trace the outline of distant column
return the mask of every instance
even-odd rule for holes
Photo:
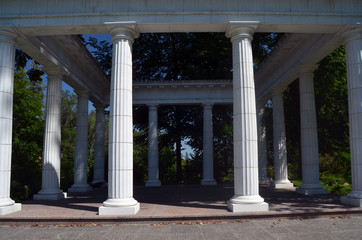
[[[88,96],[89,92],[84,90],[75,91],[78,95],[77,113],[76,128],[75,156],[74,163],[74,183],[68,190],[68,192],[86,192],[91,190],[92,188],[88,185],[87,180],[87,173],[88,151]]]
[[[257,127],[254,80],[253,67],[252,46],[251,48],[252,35],[257,27],[257,24],[238,22],[230,22],[227,31],[227,37],[231,37],[233,57],[233,117],[234,159],[234,196],[228,202],[228,208],[234,212],[263,211],[268,211],[268,205],[259,194],[258,173],[258,146]]]
[[[268,184],[271,182],[270,181],[267,175],[267,158],[266,137],[266,128],[264,122],[263,124],[263,119],[265,108],[262,104],[258,104],[257,107],[257,111],[258,117],[257,121],[258,129],[258,166],[259,180],[259,184]]]
[[[320,184],[319,173],[319,158],[318,141],[317,122],[315,104],[314,86],[313,77],[314,65],[309,67],[304,67],[300,70],[299,75],[300,101],[301,136],[301,146],[302,168],[302,185],[295,190],[299,193],[307,195],[314,194],[325,194],[329,192]]]
[[[158,113],[157,111],[158,105],[148,105],[149,113],[149,118],[148,141],[148,180],[145,185],[147,186],[145,187],[154,187],[161,186],[161,183],[159,179],[159,171],[158,138]]]
[[[135,23],[121,23],[119,24],[110,24],[110,32],[112,36],[113,48],[112,67],[111,86],[110,107],[109,142],[108,187],[108,198],[99,209],[99,215],[112,215],[135,214],[139,211],[140,205],[133,197],[133,139],[132,106],[132,44],[135,38],[139,35],[137,31]]]
[[[283,96],[282,91],[274,90],[272,95],[273,109],[273,134],[274,156],[274,180],[271,184],[271,188],[286,188],[293,187],[293,184],[288,180],[287,159],[287,152],[286,139],[285,128],[284,115]]]
[[[348,195],[341,197],[342,203],[360,207],[362,207],[362,29],[360,25],[351,26],[351,29],[345,32],[343,36],[346,48],[347,76],[348,85],[349,113],[350,139],[351,165],[352,185],[352,191]]]
[[[212,110],[213,104],[208,103],[204,104],[203,103],[203,108],[204,112],[203,117],[203,178],[201,181],[201,185],[216,185],[216,182],[214,178],[214,171],[213,164],[214,166],[213,153],[213,133],[212,114]]]
[[[105,137],[105,131],[104,116],[105,110],[104,112],[105,105],[101,104],[93,104],[96,109],[95,135],[95,139],[94,160],[94,179],[91,184],[103,183],[105,182],[104,175],[104,166],[105,158],[104,151],[105,145],[104,147]]]
[[[45,69],[47,75],[47,88],[46,103],[45,120],[44,141],[42,163],[42,188],[37,194],[33,196],[33,200],[57,200],[67,197],[60,188],[60,177],[61,155],[61,102],[62,76],[58,69]]]
[[[11,171],[12,136],[13,116],[13,96],[14,74],[15,50],[15,37],[17,36],[7,29],[0,28],[0,102],[0,178],[0,216],[21,210],[21,205],[14,202],[10,197]]]

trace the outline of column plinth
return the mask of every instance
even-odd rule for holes
[[[233,55],[233,113],[234,117],[233,122],[234,160],[234,196],[228,202],[228,208],[233,212],[256,211],[268,211],[268,205],[259,195],[258,172],[258,144],[257,129],[254,78],[253,69],[252,46],[251,48],[252,35],[257,27],[257,23],[230,22],[226,35],[231,38]]]
[[[288,188],[293,187],[293,183],[288,180],[287,161],[287,152],[286,139],[285,128],[284,115],[283,96],[282,92],[278,90],[274,90],[272,95],[273,109],[273,128],[274,162],[274,180],[270,186],[277,189],[282,188]]]
[[[74,183],[68,190],[69,193],[76,192],[87,192],[91,190],[91,186],[88,185],[87,180],[87,173],[88,151],[88,91],[80,90],[75,92],[78,94],[77,114],[76,125],[76,136],[75,149],[74,172]]]
[[[105,105],[101,104],[93,104],[96,109],[96,113],[95,134],[95,139],[94,160],[94,178],[92,182],[92,184],[96,184],[103,183],[105,182],[104,177],[104,163],[105,159],[104,154],[104,147],[105,133],[104,112]]]
[[[44,136],[44,142],[42,162],[42,188],[37,194],[33,196],[33,200],[57,200],[65,198],[66,194],[60,188],[60,177],[61,155],[61,95],[62,77],[58,69],[45,69],[48,76],[47,92],[46,99],[46,114]]]
[[[139,36],[134,22],[127,23],[109,24],[110,32],[112,36],[113,48],[112,65],[111,88],[110,105],[109,136],[108,193],[108,198],[99,209],[99,215],[121,215],[134,214],[138,212],[140,207],[139,203],[133,198],[133,144],[132,101],[132,44],[135,38]]]
[[[357,24],[353,26],[352,25],[350,30],[346,31],[342,36],[344,40],[346,48],[347,77],[348,89],[349,116],[350,138],[351,167],[352,185],[352,191],[348,195],[341,198],[342,203],[359,207],[362,207],[362,151],[361,153],[362,145],[362,104],[362,71],[361,73],[362,65],[362,29],[361,24]]]
[[[145,185],[147,187],[156,187],[161,186],[161,183],[159,179],[159,166],[158,143],[158,113],[157,111],[158,105],[150,105],[148,106],[149,112],[149,118],[148,141],[148,180]]]
[[[13,97],[14,75],[15,49],[15,44],[14,40],[16,36],[10,29],[0,28],[0,77],[1,81],[0,88],[0,130],[1,134],[0,143],[0,216],[21,210],[21,205],[14,202],[10,197],[11,171],[12,136],[13,116]]]

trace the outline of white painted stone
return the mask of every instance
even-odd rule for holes
[[[105,182],[104,173],[104,163],[105,159],[104,152],[105,130],[104,117],[104,110],[105,106],[102,104],[94,104],[96,111],[95,135],[95,139],[94,160],[94,179],[91,184],[101,183]]]
[[[319,161],[318,140],[317,123],[315,105],[315,100],[313,76],[314,66],[306,66],[300,69],[299,76],[300,100],[301,133],[301,146],[302,168],[302,185],[296,189],[296,192],[307,195],[316,194],[327,194],[328,190],[324,188],[320,183],[319,176]]]
[[[268,210],[268,204],[264,203],[264,199],[259,196],[258,171],[258,147],[257,126],[254,81],[252,50],[251,45],[252,35],[257,27],[257,23],[230,22],[226,33],[227,37],[231,38],[233,55],[233,110],[234,118],[233,122],[234,134],[234,195],[229,201],[228,207],[232,211],[246,211],[249,209],[256,211],[264,211]]]
[[[158,145],[158,120],[157,105],[148,105],[149,113],[149,118],[148,141],[148,180],[145,185],[147,187],[156,187],[161,186],[161,183],[159,179],[159,172]]]
[[[214,178],[214,170],[213,166],[214,164],[213,155],[213,134],[212,113],[212,109],[213,105],[211,104],[203,104],[203,159],[203,178],[201,181],[201,185],[216,185],[216,182]]]
[[[78,100],[77,109],[76,132],[75,152],[74,169],[74,183],[68,190],[69,193],[76,192],[86,192],[92,190],[91,186],[88,185],[87,180],[87,172],[88,150],[88,91],[77,90]]]
[[[113,48],[111,86],[110,111],[110,122],[109,126],[110,130],[109,139],[108,190],[108,198],[99,209],[99,215],[118,214],[134,214],[138,212],[139,208],[139,203],[133,197],[133,141],[132,108],[132,44],[135,38],[139,36],[134,22],[127,23],[109,24],[110,32],[112,36]]]
[[[0,130],[1,134],[0,141],[0,194],[0,215],[4,215],[10,213],[21,210],[21,205],[14,202],[10,197],[11,171],[11,159],[12,137],[13,104],[13,95],[14,73],[15,51],[15,44],[14,40],[16,35],[8,29],[0,28],[0,102]]]
[[[271,184],[271,188],[289,188],[294,186],[288,179],[287,162],[287,154],[286,137],[285,130],[284,115],[283,96],[282,92],[278,90],[274,90],[272,98],[273,104],[273,128],[274,162],[274,180]]]
[[[264,123],[263,122],[263,118],[265,109],[263,105],[259,104],[257,106],[257,111],[258,117],[257,115],[258,135],[258,168],[259,180],[259,184],[269,184],[270,180],[267,175],[267,158],[266,137],[266,128]]]
[[[63,192],[60,188],[60,176],[61,154],[61,97],[62,75],[58,69],[45,69],[48,76],[47,78],[48,82],[47,86],[46,105],[46,114],[44,136],[44,142],[42,162],[42,188],[37,194],[33,196],[33,200],[58,200],[64,198],[65,196]]]
[[[356,26],[353,26],[342,35],[344,39],[346,50],[347,76],[349,104],[350,147],[351,157],[352,191],[346,196],[341,198],[342,203],[355,206],[362,207],[362,156],[361,152],[362,146],[362,133],[357,129],[361,129],[362,123],[359,118],[354,116],[362,116],[362,70],[362,29],[360,25]]]

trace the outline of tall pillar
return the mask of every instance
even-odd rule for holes
[[[62,78],[61,72],[57,69],[45,69],[48,76],[47,81],[46,110],[43,153],[42,162],[42,188],[37,194],[33,196],[33,200],[57,200],[67,197],[60,188],[60,177],[61,155],[61,122]]]
[[[274,156],[274,180],[271,184],[271,188],[286,188],[293,187],[293,184],[288,180],[287,161],[287,153],[286,138],[284,116],[283,95],[282,91],[274,90],[272,94],[273,110],[273,134]]]
[[[314,66],[305,66],[300,70],[299,75],[300,101],[301,134],[301,145],[302,167],[302,185],[295,190],[299,193],[307,195],[316,194],[327,194],[329,190],[322,188],[324,187],[320,184],[319,173],[319,160],[318,139],[317,124],[315,104],[314,86],[313,77]]]
[[[152,187],[161,186],[161,183],[159,179],[159,171],[158,138],[158,113],[157,111],[158,105],[148,105],[149,113],[149,118],[148,141],[148,180],[145,185],[147,186],[145,187]]]
[[[105,105],[101,104],[93,104],[96,109],[95,135],[95,139],[94,160],[94,178],[92,182],[92,184],[103,183],[105,182],[104,175],[104,163],[105,159],[104,152],[105,130],[104,116],[105,110],[104,112]]]
[[[109,215],[136,214],[140,207],[139,203],[133,198],[133,134],[132,111],[132,44],[134,40],[138,35],[135,23],[114,24],[109,24],[110,32],[112,36],[113,48],[111,86],[110,109],[110,124],[109,145],[108,198],[99,209],[99,215]]]
[[[351,164],[352,186],[352,191],[348,195],[341,198],[342,203],[355,206],[362,207],[362,29],[361,25],[356,25],[344,33],[343,36],[346,48],[347,77],[348,87],[349,113],[350,139]]]
[[[213,104],[207,103],[203,105],[203,159],[203,178],[201,181],[201,185],[216,185],[216,182],[214,178],[214,170],[213,166],[214,162],[213,157],[213,133],[212,114],[212,110]]]
[[[0,133],[0,187],[0,215],[4,215],[10,213],[21,210],[21,205],[14,202],[10,197],[11,171],[12,136],[13,114],[13,96],[14,74],[15,50],[15,42],[14,42],[16,35],[6,29],[0,28]]]
[[[261,211],[268,211],[268,205],[259,194],[258,173],[258,148],[257,127],[254,80],[253,67],[252,46],[251,48],[252,35],[257,27],[257,23],[230,22],[226,35],[231,38],[233,55],[233,113],[234,117],[233,121],[234,135],[233,133],[234,149],[234,196],[228,202],[228,208],[234,212]]]
[[[88,185],[87,180],[87,173],[88,151],[88,95],[88,91],[84,90],[76,91],[78,98],[77,110],[76,129],[75,156],[74,163],[74,183],[68,190],[68,192],[86,192],[91,190],[92,188]]]
[[[257,120],[258,134],[258,168],[259,180],[259,184],[267,184],[271,183],[267,175],[267,158],[266,137],[266,128],[264,123],[263,122],[263,118],[265,109],[263,105],[258,103],[257,108],[257,112],[258,116]]]

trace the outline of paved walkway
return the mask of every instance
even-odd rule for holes
[[[107,197],[107,188],[96,188],[85,194],[74,194],[63,200],[57,201],[27,201],[22,203],[22,211],[0,217],[0,224],[4,225],[65,224],[85,224],[145,223],[195,221],[213,221],[217,220],[230,221],[243,219],[292,218],[296,219],[300,217],[306,218],[320,216],[350,216],[354,214],[362,214],[362,209],[342,205],[337,194],[307,196],[296,194],[295,189],[279,190],[273,190],[266,187],[260,187],[260,194],[270,206],[268,212],[235,213],[229,212],[226,206],[226,202],[233,194],[233,185],[227,184],[215,186],[183,185],[164,186],[157,188],[148,188],[141,186],[134,186],[134,196],[141,204],[141,209],[138,214],[130,216],[97,216],[98,208]]]

